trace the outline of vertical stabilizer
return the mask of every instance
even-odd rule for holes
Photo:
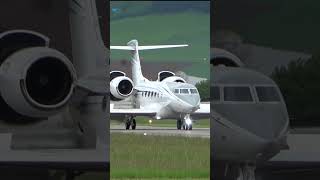
[[[145,79],[142,74],[141,66],[140,62],[138,46],[138,41],[136,40],[132,40],[127,43],[127,46],[132,47],[132,57],[131,61],[132,67],[132,79],[135,85],[144,80],[146,80]]]
[[[70,14],[70,24],[72,44],[73,63],[76,69],[79,78],[89,76],[95,74],[99,71],[106,71],[107,67],[108,52],[103,42],[101,35],[97,11],[96,4],[95,0],[69,0]]]
[[[107,78],[108,66],[107,62],[108,58],[108,51],[102,39],[96,4],[96,0],[69,0],[69,12],[72,47],[73,64],[77,72],[78,81],[77,85],[82,88],[77,88],[70,103],[70,118],[77,122],[83,134],[83,142],[84,146],[91,147],[95,146],[101,153],[101,158],[107,162],[109,161],[108,150],[109,142],[107,125],[109,124],[108,111],[109,110],[107,97],[104,95],[108,94],[108,76]],[[107,14],[107,7],[105,12]]]

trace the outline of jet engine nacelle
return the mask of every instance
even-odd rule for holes
[[[243,67],[244,65],[244,63],[235,55],[231,53],[230,52],[223,49],[216,48],[212,48],[211,51],[211,57],[210,64],[214,65],[212,66],[217,66],[222,65],[230,67]]]
[[[12,121],[46,118],[60,112],[67,104],[73,92],[76,75],[74,68],[70,60],[63,54],[57,50],[48,47],[48,39],[44,36],[35,32],[23,30],[15,30],[0,34],[0,80],[1,84],[0,89],[1,94],[0,101],[0,118],[5,120]]]
[[[129,78],[124,75],[126,74],[120,71],[112,71],[110,74],[110,86],[111,100],[117,101],[122,100],[128,97],[132,94],[133,90],[133,81]]]
[[[158,74],[158,81],[161,81],[168,77],[175,76],[175,73],[174,73],[170,71],[160,71]]]
[[[183,78],[176,76],[170,76],[172,77],[168,77],[161,81],[164,82],[175,82],[186,83],[186,82]]]
[[[165,82],[180,82],[185,83],[186,81],[182,78],[175,75],[176,74],[170,71],[162,71],[158,73],[158,81]]]
[[[71,62],[63,54],[56,50],[45,47],[34,47],[20,50],[9,56],[2,64],[0,68],[1,96],[10,107],[20,114],[30,117],[47,117],[58,112],[66,105],[72,94],[76,77],[75,71]]]

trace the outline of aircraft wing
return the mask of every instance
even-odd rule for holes
[[[115,108],[114,104],[110,104],[110,112],[111,116],[119,116],[126,115],[143,116],[155,116],[156,114],[156,112],[155,111],[139,108]]]
[[[193,117],[198,119],[201,118],[210,118],[210,102],[204,102],[200,104],[200,109],[199,109],[190,115]]]

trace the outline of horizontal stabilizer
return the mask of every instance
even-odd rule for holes
[[[125,50],[149,50],[156,49],[171,48],[184,47],[188,46],[187,44],[183,44],[181,45],[161,45],[145,46],[137,46],[136,45],[137,49],[135,47],[131,46],[110,46],[110,49]]]
[[[134,50],[134,48],[129,46],[110,46],[110,49],[123,50]]]

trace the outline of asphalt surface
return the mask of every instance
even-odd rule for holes
[[[132,133],[148,135],[152,135],[171,136],[178,136],[193,137],[210,138],[210,128],[194,128],[191,130],[185,131],[187,130],[177,130],[176,128],[172,127],[164,127],[144,126],[139,126],[138,124],[135,130],[125,130],[125,129],[124,125],[111,125],[111,133],[115,132],[126,133]]]

